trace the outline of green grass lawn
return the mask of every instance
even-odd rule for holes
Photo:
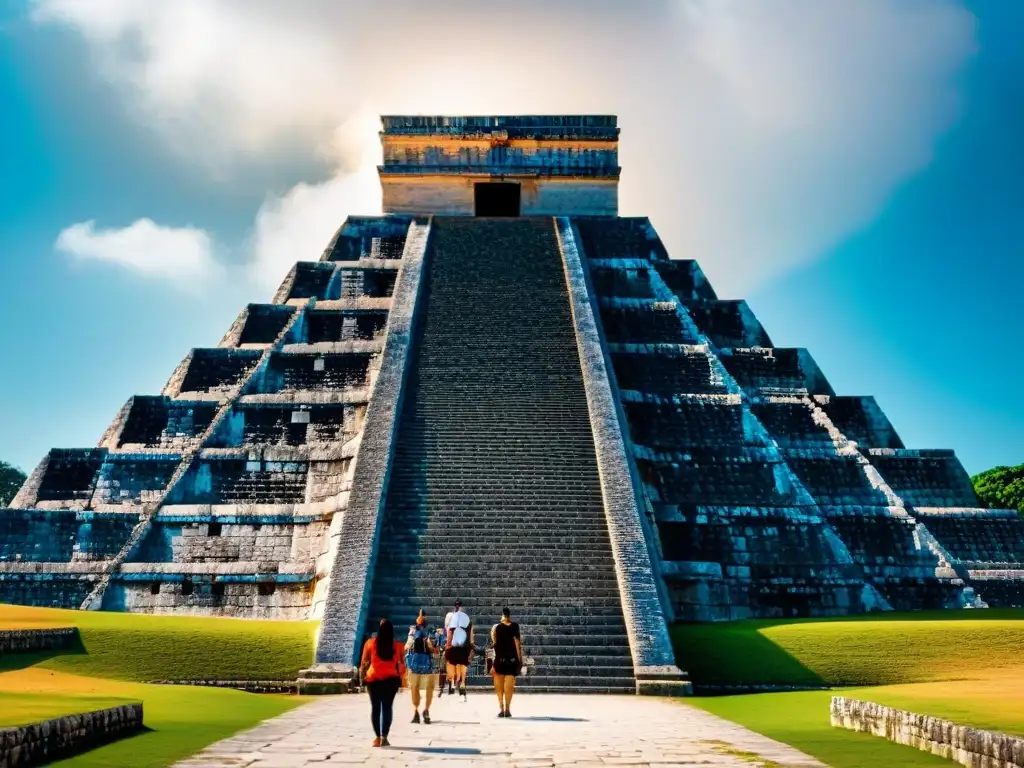
[[[78,626],[82,646],[77,653],[8,654],[0,658],[0,671],[26,666],[35,666],[79,675],[144,682],[159,680],[294,680],[299,670],[312,664],[316,622],[281,622],[189,617],[171,617],[94,611],[90,612],[0,605],[0,629],[63,626]]]
[[[830,620],[754,620],[726,624],[676,625],[671,629],[678,662],[698,685],[779,685],[836,686],[832,690],[693,698],[689,703],[805,751],[835,768],[886,766],[951,765],[948,761],[875,737],[830,727],[829,705],[832,695],[841,695],[953,720],[964,725],[1024,735],[1024,609],[900,614],[878,614]]]
[[[191,686],[167,686],[142,684],[154,680],[294,680],[299,670],[312,663],[315,622],[277,622],[70,611],[0,605],[0,629],[66,626],[79,627],[79,646],[66,652],[3,655],[0,659],[0,726],[27,723],[71,713],[99,709],[131,701],[143,701],[145,732],[62,762],[61,766],[132,766],[136,768],[164,767],[240,730],[287,711],[303,702],[300,697],[250,694],[237,691]]]
[[[698,707],[800,750],[835,768],[915,768],[922,766],[951,766],[951,762],[909,747],[898,745],[882,738],[831,727],[829,720],[830,697],[836,692],[826,691],[799,692],[713,697],[698,697],[686,700],[686,704]]]
[[[79,696],[44,693],[7,691],[0,690],[0,727],[16,726],[38,722],[67,715],[103,709],[130,703],[130,699],[106,696]]]
[[[687,670],[695,684],[857,685],[863,686],[965,679],[997,669],[1015,669],[1024,664],[1021,654],[1024,643],[1024,610],[984,610],[895,614],[876,614],[832,620],[756,620],[717,624],[681,624],[671,627],[678,665]]]

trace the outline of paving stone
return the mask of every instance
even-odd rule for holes
[[[519,693],[512,702],[513,718],[498,720],[496,697],[480,692],[465,700],[443,697],[432,706],[433,725],[411,725],[411,704],[405,691],[396,700],[390,748],[372,748],[368,696],[355,695],[324,698],[264,723],[250,731],[210,746],[200,754],[177,764],[178,768],[302,768],[327,764],[382,766],[520,766],[524,768],[559,767],[706,765],[747,768],[761,764],[729,752],[751,753],[785,768],[821,768],[824,764],[794,749],[675,700],[630,696],[581,696]]]

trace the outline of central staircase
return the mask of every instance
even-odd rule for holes
[[[484,649],[490,629],[506,604],[522,628],[525,654],[535,662],[519,685],[530,690],[635,692],[633,668],[601,493],[595,450],[567,290],[552,218],[491,219],[437,218],[433,220],[424,289],[417,311],[417,327],[388,486],[367,629],[371,633],[382,616],[393,620],[400,640],[422,607],[431,626],[439,626],[457,597],[474,621],[474,641]],[[489,684],[476,666],[470,685]]]

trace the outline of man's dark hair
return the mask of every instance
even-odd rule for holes
[[[510,608],[506,606],[502,609],[502,613],[503,617],[508,618],[510,618],[511,613]]]

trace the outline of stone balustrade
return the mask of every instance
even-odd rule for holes
[[[56,628],[0,630],[0,655],[7,653],[22,653],[66,649],[74,646],[77,636],[77,629],[73,627],[60,627]]]
[[[9,768],[47,764],[58,759],[72,756],[124,737],[141,729],[143,725],[143,705],[139,702],[96,711],[70,715],[32,724],[9,728],[0,728],[0,768]]]
[[[898,744],[909,746],[952,760],[970,768],[1024,768],[1024,738],[962,726],[947,720],[892,708],[874,703],[840,697],[832,697],[830,715],[833,726],[883,737]]]

